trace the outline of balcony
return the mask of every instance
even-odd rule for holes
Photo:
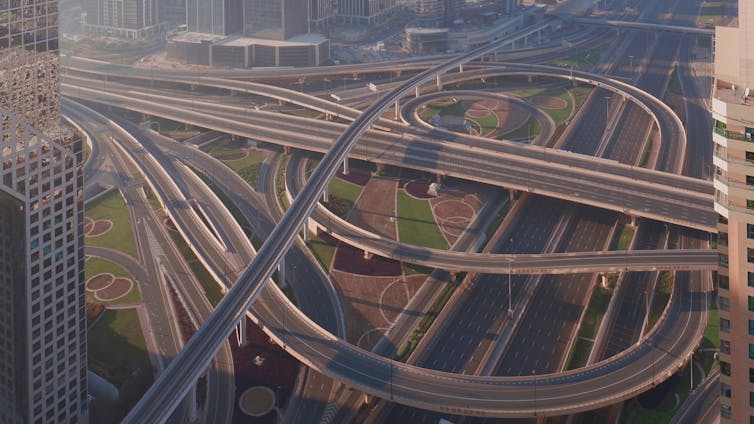
[[[714,132],[729,139],[748,142],[753,142],[752,137],[750,133],[745,134],[727,131],[726,129],[715,127]]]

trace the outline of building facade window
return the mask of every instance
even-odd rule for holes
[[[720,318],[720,332],[727,333],[731,332],[730,331],[730,322],[729,320],[724,318]]]
[[[727,276],[722,275],[718,275],[718,287],[722,289],[729,289],[729,277]]]

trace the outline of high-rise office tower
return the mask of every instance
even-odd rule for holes
[[[305,0],[244,0],[245,34],[252,37],[274,40],[286,40],[296,35],[308,33],[308,18],[309,2]]]
[[[242,30],[243,24],[243,15],[242,0],[186,0],[186,21],[188,31],[206,34],[221,35],[227,35]]]
[[[83,264],[83,215],[80,141],[76,141],[60,126],[59,109],[57,0],[0,1],[0,160],[2,164],[0,186],[0,423],[85,423],[87,416],[86,351],[86,324]]]
[[[160,20],[158,16],[158,0],[85,0],[86,22],[88,28],[121,35],[130,38],[139,38],[158,31]]]
[[[713,133],[715,176],[715,209],[720,215],[718,227],[718,247],[720,255],[719,281],[721,397],[721,422],[754,423],[754,92],[754,1],[740,1],[739,6],[739,28],[718,27],[716,32],[715,77],[712,102],[712,113],[716,125]]]

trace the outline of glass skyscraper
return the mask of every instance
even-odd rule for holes
[[[0,160],[2,164],[0,190],[0,423],[78,423],[87,421],[86,346],[86,326],[84,276],[82,175],[80,142],[60,126],[58,64],[58,5],[56,0],[0,0]]]

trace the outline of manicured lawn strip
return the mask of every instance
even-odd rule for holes
[[[397,194],[398,206],[398,223],[400,238],[401,242],[415,245],[443,249],[447,249],[448,245],[445,239],[441,233],[435,221],[428,201],[415,199],[406,194],[403,190],[399,190]]]
[[[95,256],[91,256],[85,263],[85,274],[87,279],[103,273],[110,273],[117,277],[129,278],[133,283],[133,287],[129,293],[122,297],[114,301],[102,301],[94,297],[94,292],[86,290],[86,296],[104,304],[112,304],[133,303],[141,301],[140,292],[134,277],[119,265],[113,262]]]
[[[289,156],[283,156],[280,165],[276,171],[275,182],[275,188],[276,192],[279,202],[284,212],[290,207],[290,203],[286,195],[285,188],[285,176],[287,165],[289,160]]]
[[[149,185],[145,184],[143,187],[144,190],[147,198],[153,210],[156,211],[161,210],[162,206],[159,200]]]
[[[492,131],[496,129],[499,123],[497,116],[493,113],[489,112],[485,116],[481,117],[472,117],[466,116],[466,118],[470,120],[475,122],[481,128],[480,136],[485,136]]]
[[[586,365],[593,346],[593,342],[578,337],[571,347],[565,370],[570,370],[580,368]]]
[[[593,89],[591,86],[577,86],[570,90],[571,94],[575,100],[574,113],[580,109],[583,105]]]
[[[263,153],[259,151],[250,151],[246,157],[240,160],[226,161],[222,161],[236,172],[249,184],[256,189],[257,186],[260,168],[264,157]]]
[[[138,318],[136,311],[131,308],[121,310],[105,310],[101,316],[89,329],[87,334],[88,356],[89,369],[114,384],[120,391],[121,402],[126,411],[130,409],[152,383],[153,379],[152,370]]]
[[[548,109],[542,108],[542,110],[550,116],[557,126],[565,122],[571,115],[574,109],[574,105],[571,96],[567,90],[559,88],[554,88],[550,89],[536,89],[517,91],[516,94],[526,99],[530,99],[536,97],[552,97],[559,98],[567,102],[567,107],[563,109]]]
[[[363,187],[342,180],[338,178],[333,178],[328,188],[328,194],[335,196],[348,201],[352,204],[354,204],[363,190]]]
[[[465,117],[466,109],[461,102],[451,102],[445,105],[446,102],[429,103],[425,108],[420,109],[418,113],[419,117],[425,120],[431,119],[434,115],[447,116],[452,116]]]
[[[575,55],[550,62],[550,65],[556,66],[567,67],[573,66],[577,67],[581,65],[589,65],[590,67],[597,63],[602,53],[609,48],[609,43],[605,43],[593,49]]]
[[[246,218],[235,204],[215,183],[215,182],[202,172],[194,168],[190,168],[213,192],[225,206],[244,231],[247,237],[250,237],[253,246],[257,250],[261,248],[262,242],[254,233],[254,232]]]
[[[649,331],[657,322],[667,306],[671,295],[675,277],[673,272],[666,271],[661,271],[655,289],[655,291],[650,311],[648,323],[645,331]]]
[[[222,155],[227,154],[238,153],[246,145],[246,141],[241,139],[234,141],[228,136],[224,136],[213,143],[212,149],[208,152],[212,155]]]
[[[458,285],[458,282],[462,281],[465,277],[465,273],[461,273],[456,277],[456,281],[452,281],[445,285],[440,294],[435,300],[421,320],[416,328],[412,332],[408,339],[398,347],[395,355],[395,359],[402,362],[406,360],[422,339],[434,321],[437,316],[442,310],[452,295]]]
[[[137,258],[136,245],[131,230],[131,225],[130,218],[127,207],[118,190],[113,190],[101,197],[90,202],[86,206],[86,216],[94,220],[108,220],[112,221],[113,225],[111,229],[102,235],[94,237],[86,237],[86,244],[90,245],[110,248],[121,251]]]
[[[642,167],[646,166],[649,158],[649,154],[650,154],[652,148],[653,142],[652,134],[650,134],[647,139],[643,149],[642,152],[640,159],[637,165],[637,166]]]
[[[213,306],[217,305],[223,296],[221,288],[210,274],[178,232],[174,230],[169,230],[171,237],[186,261],[192,270],[195,276],[202,286],[209,301]]]
[[[539,123],[536,119],[532,117],[525,124],[514,130],[508,133],[504,134],[500,137],[501,139],[512,140],[520,140],[529,138],[533,139],[538,135],[541,130]]]
[[[668,88],[668,92],[678,95],[683,95],[683,91],[678,74],[678,70],[676,66],[672,72]]]
[[[335,252],[335,246],[328,244],[314,234],[310,234],[310,241],[308,244],[309,248],[325,270],[327,272],[329,272]]]
[[[719,311],[717,307],[717,302],[711,301],[708,316],[708,322],[700,348],[696,353],[700,354],[703,367],[708,374],[720,365],[715,355],[719,351],[720,345],[719,329],[720,325]],[[699,359],[698,355],[694,356]]]
[[[402,262],[402,267],[404,275],[408,276],[411,275],[417,275],[424,274],[429,275],[433,270],[433,268],[428,267],[407,262]]]
[[[633,238],[635,232],[635,228],[633,226],[625,224],[621,224],[621,227],[617,230],[613,239],[610,246],[609,250],[618,250],[620,251],[628,249]]]
[[[504,204],[499,212],[495,216],[485,229],[485,239],[480,248],[485,248],[496,231],[497,231],[505,217],[506,217],[513,203],[509,200],[504,203]]]
[[[593,339],[596,335],[602,320],[612,297],[612,291],[597,285],[593,292],[588,305],[587,310],[581,323],[578,335],[587,339]]]

